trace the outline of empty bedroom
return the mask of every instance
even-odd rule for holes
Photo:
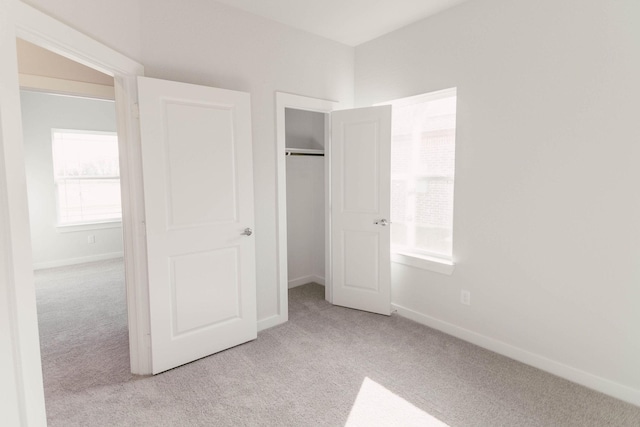
[[[259,426],[640,426],[640,228],[638,99],[640,95],[640,3],[636,0],[324,0],[112,0],[0,0],[0,396],[1,424],[9,426]]]

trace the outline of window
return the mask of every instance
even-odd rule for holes
[[[393,223],[392,232],[392,252],[442,261],[451,265],[452,255],[453,206],[455,153],[456,115],[456,89],[450,89],[429,94],[393,101],[391,163],[391,219]]]
[[[53,167],[57,201],[59,226],[121,221],[121,202],[117,135],[113,132],[101,132],[52,129]]]

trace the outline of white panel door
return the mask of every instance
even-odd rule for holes
[[[390,273],[390,154],[391,132],[391,106],[384,106],[332,112],[331,164],[331,257],[333,304],[387,315],[391,313]]]
[[[245,93],[140,77],[138,83],[147,233],[151,331],[152,370],[155,374],[251,340],[257,337],[254,238],[248,230],[254,226],[250,103],[249,94]]]

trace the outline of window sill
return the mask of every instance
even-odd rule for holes
[[[95,223],[71,224],[67,225],[57,225],[56,228],[58,232],[63,233],[76,232],[94,230],[101,229],[120,228],[122,227],[122,223],[121,219],[116,221],[103,222]]]
[[[391,261],[397,263],[414,267],[442,274],[447,275],[452,275],[455,267],[455,264],[450,260],[422,255],[407,253],[391,253]]]

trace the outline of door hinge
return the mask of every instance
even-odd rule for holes
[[[138,119],[140,118],[140,114],[139,105],[138,103],[134,103],[132,108],[133,114],[136,119]]]

